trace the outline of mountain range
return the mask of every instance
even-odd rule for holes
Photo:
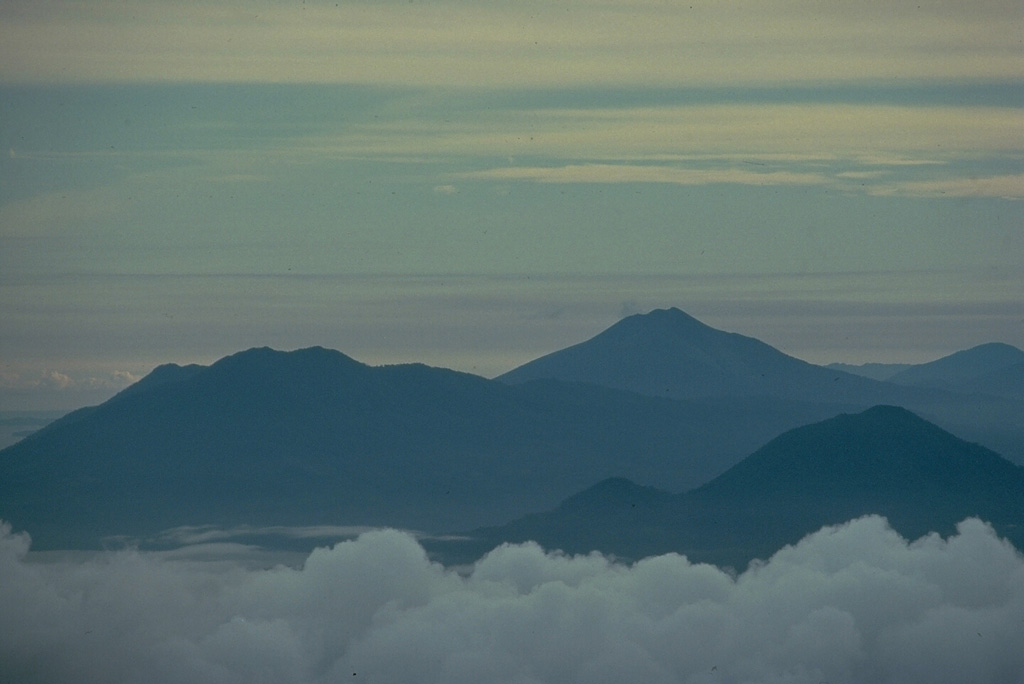
[[[968,394],[985,394],[1024,399],[1024,351],[1004,343],[987,343],[943,357],[931,362],[920,364],[865,364],[858,366],[837,363],[829,364],[828,368],[902,385],[941,388]]]
[[[498,522],[555,504],[566,495],[604,477],[619,475],[681,489],[701,484],[783,429],[830,415],[835,408],[797,402],[740,401],[700,403],[653,398],[603,387],[543,381],[516,387],[468,374],[419,365],[368,367],[338,352],[319,348],[282,352],[263,348],[237,353],[206,367],[164,365],[102,405],[73,412],[0,453],[0,517],[32,532],[37,548],[73,545],[95,546],[102,537],[116,534],[145,535],[171,526],[206,524],[319,524],[384,525],[433,531]]]
[[[947,536],[963,518],[975,516],[990,522],[998,533],[1024,549],[1024,469],[989,450],[957,438],[902,408],[878,406],[857,414],[844,414],[782,434],[718,477],[691,492],[675,494],[620,478],[608,479],[569,498],[550,511],[529,515],[499,527],[480,529],[468,534],[470,556],[501,542],[537,541],[547,548],[582,554],[594,550],[632,559],[669,552],[683,552],[693,561],[730,565],[741,570],[754,558],[765,558],[786,544],[793,544],[811,532],[871,513],[886,516],[893,528],[911,540],[933,531]]]
[[[902,381],[880,381],[838,369],[815,365],[788,355],[756,339],[711,328],[677,308],[670,308],[629,316],[589,340],[536,359],[496,378],[501,381],[516,384],[541,378],[601,385],[646,395],[696,400],[765,397],[864,408],[883,403],[907,407],[959,436],[985,444],[1014,461],[1024,463],[1024,383],[1014,382],[1023,374],[1024,351],[1002,344],[983,345],[930,363],[901,369]]]
[[[981,364],[975,372],[958,374],[956,387],[883,382],[802,362],[754,339],[713,329],[674,308],[626,318],[591,340],[537,360],[494,380],[419,364],[370,367],[333,350],[313,348],[289,352],[260,348],[234,354],[208,366],[163,366],[103,404],[74,412],[0,452],[0,517],[32,533],[35,548],[93,548],[115,534],[139,538],[179,525],[388,525],[436,532],[500,526],[530,513],[593,500],[595,492],[566,499],[599,481],[613,494],[645,492],[641,511],[674,492],[697,491],[773,438],[789,430],[880,404],[904,405],[956,435],[1024,460],[1024,409],[1012,391],[985,391],[987,381],[999,389],[1000,367]],[[981,387],[971,394],[958,388]]]

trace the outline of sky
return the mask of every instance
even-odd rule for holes
[[[954,684],[1019,682],[1024,674],[1024,651],[1019,648],[1024,610],[1024,557],[982,522],[969,518],[946,541],[934,535],[913,541],[902,539],[878,516],[823,529],[738,575],[669,554],[625,565],[598,554],[571,557],[542,551],[535,543],[499,546],[471,567],[459,571],[431,562],[413,536],[394,530],[369,532],[329,548],[319,548],[293,564],[260,565],[245,547],[204,543],[170,552],[109,551],[88,555],[36,555],[27,536],[0,526],[0,635],[0,669],[12,679],[35,684],[133,682],[160,684],[324,684],[341,681],[392,684],[596,684],[641,681],[653,684],[800,683]]]
[[[422,362],[490,376],[590,337],[629,314],[675,305],[714,327],[750,335],[811,362],[923,362],[988,341],[1024,346],[1024,8],[1018,0],[906,2],[571,0],[559,3],[450,0],[271,1],[177,0],[4,1],[0,6],[0,409],[69,409],[103,400],[161,363],[205,363],[252,346],[336,348],[367,364]]]

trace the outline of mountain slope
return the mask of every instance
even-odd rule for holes
[[[887,381],[895,374],[912,367],[915,364],[895,363],[868,363],[860,364],[836,363],[829,363],[825,367],[829,369],[842,371],[880,381]]]
[[[1024,395],[1024,386],[1019,382],[1020,370],[1024,365],[1024,351],[1010,345],[1001,343],[989,343],[954,353],[931,362],[913,366],[890,377],[891,382],[904,385],[945,388],[960,391],[985,392],[990,384],[995,393]],[[1016,380],[1011,383],[1006,381],[1008,375]]]
[[[601,484],[569,500],[586,501],[586,507],[563,505],[546,513],[528,516],[501,527],[477,531],[489,546],[499,541],[537,540],[548,547],[583,553],[595,549],[634,558],[671,551],[687,553],[692,559],[742,567],[754,557],[763,557],[819,528],[871,513],[884,514],[896,530],[913,539],[933,530],[947,535],[961,519],[975,515],[994,524],[996,530],[1024,549],[1024,470],[983,447],[967,443],[899,407],[877,406],[856,415],[846,414],[790,431],[773,440],[716,479],[688,493],[673,496],[649,491],[641,496],[627,484]],[[627,492],[643,505],[624,507],[622,492]]]
[[[766,397],[807,402],[842,404],[858,410],[881,404],[904,406],[962,437],[982,443],[1019,463],[1024,463],[1024,394],[1015,395],[1011,383],[1001,392],[969,392],[967,387],[941,387],[883,382],[801,361],[753,338],[713,329],[676,308],[629,316],[589,340],[542,357],[496,378],[513,385],[540,378],[587,383],[621,389],[647,395],[676,398],[735,398]]]
[[[996,370],[973,377],[957,384],[957,391],[975,394],[983,394],[1017,400],[1024,400],[1024,362],[1000,368]]]
[[[515,387],[463,373],[417,365],[369,367],[335,351],[317,348],[288,352],[257,348],[229,356],[208,367],[165,366],[100,406],[76,411],[0,453],[0,516],[33,534],[36,548],[94,545],[99,537],[114,534],[141,535],[184,524],[337,524],[390,525],[431,531],[488,524],[549,507],[598,478],[622,474],[638,481],[688,489],[723,471],[759,443],[793,426],[833,414],[837,408],[760,400],[704,404],[652,398],[605,388],[544,381]]]
[[[541,378],[590,383],[627,390],[647,395],[680,398],[773,396],[812,401],[869,402],[881,396],[901,393],[900,389],[859,376],[810,364],[790,356],[756,339],[711,328],[675,307],[627,317],[591,339],[532,361],[495,379],[513,384]]]
[[[725,501],[730,509],[748,516],[773,515],[775,529],[791,528],[790,537],[812,531],[803,520],[825,515],[833,523],[868,513],[886,514],[897,530],[914,537],[933,531],[948,533],[961,518],[976,515],[995,522],[1024,522],[1024,470],[989,450],[960,439],[904,409],[890,406],[877,406],[856,415],[844,415],[790,431],[773,440],[722,475],[692,492],[688,498],[692,505],[721,507]]]

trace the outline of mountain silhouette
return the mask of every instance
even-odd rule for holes
[[[694,506],[727,502],[733,514],[770,520],[768,525],[793,539],[828,524],[873,512],[887,516],[896,529],[913,538],[931,532],[952,533],[955,523],[969,516],[979,516],[1002,527],[1024,522],[1024,470],[991,451],[958,438],[901,407],[877,406],[856,415],[843,415],[790,431],[776,438],[719,477],[693,491],[688,498]]]
[[[951,354],[930,362],[919,364],[870,363],[858,365],[839,363],[827,364],[827,368],[903,385],[942,388],[962,393],[983,394],[1020,399],[1024,398],[1024,351],[1005,343],[987,343]]]
[[[1024,384],[1020,381],[1024,360],[1024,351],[1010,345],[1001,343],[989,343],[954,353],[931,362],[916,365],[892,375],[888,381],[898,384],[945,388],[960,391],[976,392],[1015,396],[1024,396]]]
[[[675,307],[629,316],[589,340],[534,360],[496,378],[506,383],[518,383],[541,378],[590,383],[627,390],[647,395],[681,398],[756,396],[781,396],[818,401],[862,401],[866,395],[880,389],[869,379],[815,366],[790,356],[756,339],[714,329]]]
[[[162,366],[103,404],[75,411],[0,452],[0,517],[33,534],[36,548],[93,547],[109,535],[143,536],[178,525],[387,525],[432,532],[492,525],[553,506],[597,480],[616,476],[677,492],[693,489],[724,473],[760,445],[792,428],[882,403],[902,405],[957,435],[1024,461],[1024,401],[992,392],[999,378],[973,374],[970,383],[985,383],[986,392],[958,393],[942,388],[904,386],[876,381],[804,363],[752,338],[716,330],[675,309],[628,317],[589,341],[535,361],[495,380],[420,364],[369,367],[337,351],[317,347],[287,352],[258,347],[226,357],[209,366]],[[633,498],[629,508],[636,521],[664,503]],[[1013,366],[995,371],[1012,394]],[[646,540],[669,529],[658,520]]]
[[[305,524],[385,525],[432,531],[491,524],[551,506],[598,478],[624,474],[635,481],[688,489],[719,474],[759,444],[789,428],[834,414],[837,407],[761,400],[698,403],[665,400],[602,387],[544,381],[512,386],[473,375],[416,364],[372,368],[331,349],[311,348],[287,353],[260,347],[226,357],[209,366],[163,366],[103,404],[74,412],[0,452],[0,517],[33,534],[35,548],[95,546],[104,535],[145,535],[177,525],[226,524],[300,525]]]
[[[904,409],[880,405],[857,414],[844,414],[782,434],[712,481],[689,492],[673,495],[619,481],[607,481],[576,495],[549,512],[527,516],[500,527],[477,530],[481,548],[502,541],[536,540],[546,546],[576,553],[595,550],[632,558],[673,551],[685,553],[694,559],[742,568],[753,558],[764,558],[811,532],[867,514],[882,514],[902,535],[913,539],[934,531],[944,535],[952,533],[957,522],[974,515],[993,524],[996,530],[1024,549],[1024,469],[985,448],[964,441]]]
[[[788,355],[756,339],[712,328],[676,308],[670,308],[629,316],[589,340],[536,359],[495,378],[514,385],[538,379],[555,379],[617,388],[650,396],[691,399],[768,397],[807,402],[841,404],[852,409],[864,409],[877,404],[904,406],[962,437],[985,444],[1014,461],[1024,464],[1024,395],[1014,395],[1012,386],[999,393],[968,392],[965,388],[932,384],[882,382],[836,369],[814,365]]]

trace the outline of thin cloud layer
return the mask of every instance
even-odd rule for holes
[[[841,191],[881,196],[993,198],[1008,200],[1024,200],[1024,174],[1001,176],[889,181],[884,171],[860,171],[833,173],[774,170],[755,171],[735,166],[716,168],[694,168],[648,164],[594,164],[536,167],[516,166],[464,173],[463,178],[497,181],[527,181],[543,183],[611,184],[616,183],[652,183],[693,186],[722,184],[756,186],[829,186]],[[766,162],[747,161],[753,167],[768,167]]]
[[[888,195],[902,194],[920,197],[988,197],[1017,200],[1024,199],[1024,174],[946,179],[926,181],[911,181],[878,187],[872,190],[873,194]]]
[[[1022,76],[1018,38],[1023,18],[1018,2],[989,0],[971,3],[861,2],[854,13],[842,3],[784,0],[756,3],[666,3],[647,0],[585,1],[566,4],[387,0],[380,2],[258,2],[241,5],[227,1],[166,3],[147,0],[42,3],[12,0],[0,9],[0,81],[116,81],[321,82],[511,86],[594,84],[762,83],[770,81],[915,78],[1013,78]]]
[[[874,516],[816,533],[737,577],[672,554],[625,566],[598,555],[574,557],[546,554],[534,544],[499,547],[463,575],[430,562],[412,536],[395,531],[376,531],[312,553],[301,567],[248,568],[235,564],[175,560],[156,554],[125,552],[101,554],[89,560],[33,561],[27,537],[3,529],[0,549],[0,672],[19,682],[374,682],[401,683],[742,682],[1011,683],[1024,678],[1024,652],[1019,648],[1024,630],[1024,558],[978,520],[966,520],[950,540],[928,537],[909,544]]]
[[[468,177],[496,180],[526,180],[551,183],[662,183],[684,185],[734,184],[762,186],[777,185],[811,185],[827,183],[827,178],[821,174],[784,172],[780,171],[757,172],[736,168],[705,170],[649,165],[609,164],[587,164],[556,167],[512,167],[468,174]]]
[[[484,156],[541,156],[588,161],[749,158],[776,163],[848,160],[887,166],[928,166],[953,158],[1024,151],[1024,122],[1017,108],[994,106],[879,105],[841,102],[824,104],[763,102],[759,103],[709,103],[647,107],[594,106],[588,109],[553,107],[539,109],[487,111],[480,104],[464,111],[446,111],[429,119],[408,119],[362,126],[343,133],[295,140],[293,150],[277,150],[281,154],[327,155],[343,159],[385,155],[412,159],[441,154]]]

